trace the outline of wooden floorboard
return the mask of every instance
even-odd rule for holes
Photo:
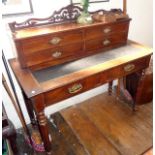
[[[87,151],[77,138],[71,129],[60,114],[59,113],[55,113],[57,114],[52,115],[50,120],[49,121],[49,127],[52,138],[52,144],[51,142],[52,150],[52,155],[89,155],[88,151]],[[17,155],[46,155],[46,153],[44,152],[38,152],[33,150],[28,144],[24,136],[23,129],[18,129],[17,132],[17,137],[15,143],[16,141],[18,152],[14,154]],[[35,131],[31,126],[29,126],[30,131],[33,132]],[[55,119],[54,123],[51,123],[51,119]]]
[[[112,145],[116,152],[114,153],[116,154],[120,152],[123,155],[139,155],[146,151],[146,150],[152,146],[152,104],[142,105],[144,106],[139,107],[137,111],[133,113],[129,106],[122,102],[123,101],[116,100],[116,98],[112,96],[108,96],[106,92],[103,94],[98,96],[77,105],[73,107],[61,111],[61,114],[77,136],[83,145],[87,148],[91,155],[112,155],[110,147]],[[102,142],[106,137],[107,142]],[[103,154],[103,147],[105,152]],[[107,144],[107,146],[104,145]]]
[[[68,147],[73,148],[71,149],[75,151],[73,152],[77,155],[89,155],[89,152],[85,148],[80,142],[77,138],[75,134],[73,132],[69,126],[65,121],[62,116],[58,113],[55,114],[50,117],[54,120],[55,125],[57,128],[59,132],[62,136],[62,137],[66,142],[65,147]]]
[[[152,127],[153,129],[152,120],[153,109],[152,103],[140,106],[137,111],[133,113],[130,107],[125,103],[119,100],[112,96],[108,96],[107,93],[104,93],[77,105],[71,107],[63,110],[59,113],[55,113],[54,115],[51,115],[51,119],[49,121],[50,132],[52,136],[52,155],[152,155],[152,149],[150,149],[152,146]],[[32,149],[27,143],[23,134],[23,130],[19,129],[17,132],[17,137],[16,141],[18,152],[14,155],[45,155],[45,152],[37,152]],[[30,127],[31,132],[33,132],[32,127]]]
[[[76,107],[73,107],[69,109],[68,108],[67,112],[62,112],[63,114],[63,116],[74,132],[75,134],[81,142],[91,155],[110,155],[108,154],[116,155],[120,155],[120,151],[119,153],[115,148],[105,137],[98,129],[80,109]]]
[[[143,154],[144,155],[153,155],[153,148],[150,149]]]

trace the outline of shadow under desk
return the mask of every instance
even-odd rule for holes
[[[128,41],[127,45],[114,49],[106,51],[71,62],[56,66],[36,71],[32,71],[28,69],[21,69],[18,59],[14,58],[9,60],[9,62],[17,80],[22,90],[28,112],[31,119],[33,125],[37,120],[46,151],[50,154],[51,148],[51,139],[49,135],[48,128],[48,123],[44,112],[45,108],[49,106],[58,102],[76,95],[86,91],[110,82],[116,79],[118,79],[135,72],[140,71],[148,67],[150,58],[152,54],[152,50],[139,44],[132,41]]]

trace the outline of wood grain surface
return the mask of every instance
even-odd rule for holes
[[[109,97],[107,92],[84,102],[80,104],[64,110],[61,113],[65,120],[69,125],[75,134],[80,140],[83,145],[87,148],[91,155],[107,155],[112,154],[111,151],[110,147],[113,146],[114,150],[113,154],[132,155],[139,155],[149,149],[152,145],[152,127],[153,129],[152,120],[152,104],[150,103],[146,105],[140,106],[138,110],[134,114],[131,110],[124,102],[117,100],[113,95]],[[106,139],[108,143],[103,143],[103,139]]]
[[[97,26],[102,26],[104,24],[106,26],[108,26],[112,24],[113,25],[117,25],[117,23],[123,24],[122,23],[132,20],[130,19],[123,19],[125,20],[121,20],[116,22],[110,23],[105,23],[107,24],[100,22],[95,22],[92,24],[88,24],[82,25],[84,24],[77,24],[76,22],[60,24],[56,25],[47,25],[33,28],[29,28],[18,30],[17,30],[15,35],[14,33],[14,39],[17,40],[29,38],[37,36],[43,36],[48,34],[62,32],[66,32],[67,30],[67,32],[71,30],[72,31],[76,29],[80,30],[81,29],[85,29]]]
[[[29,68],[37,70],[43,68],[66,62],[88,56],[88,54],[95,54],[99,50],[105,49],[108,47],[113,48],[117,45],[121,46],[122,45],[126,44],[128,35],[128,31],[130,19],[118,21],[106,24],[102,22],[83,26],[80,26],[80,24],[73,23],[54,25],[53,26],[49,25],[45,27],[43,26],[30,28],[26,28],[23,30],[17,30],[16,33],[13,33],[13,37],[16,47],[19,61],[22,68]],[[62,52],[62,56],[53,58],[53,51],[58,51]],[[72,51],[72,56],[67,55],[67,57],[64,57],[65,53],[70,53],[71,48]],[[76,48],[78,47],[77,43],[81,43],[80,48]],[[70,49],[65,47],[69,45]],[[58,60],[57,62],[56,64],[56,60]]]
[[[113,96],[110,97],[106,94],[101,94],[80,104],[64,110],[59,113],[52,114],[49,120],[49,130],[52,137],[52,143],[51,143],[53,155],[117,155],[129,155],[153,155],[152,142],[152,103],[145,105],[140,106],[136,113],[132,113],[131,109],[124,102],[116,100]],[[19,155],[24,153],[36,155],[45,155],[45,152],[38,152],[33,150],[27,143],[24,139],[22,129],[17,129],[17,138],[15,142],[17,146],[18,152]]]

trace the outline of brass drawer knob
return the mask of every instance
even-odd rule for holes
[[[52,53],[52,57],[57,58],[59,58],[62,54],[63,53],[59,51],[55,51],[57,52]]]
[[[75,84],[69,88],[68,89],[69,93],[72,94],[79,92],[83,87],[82,84],[78,83],[80,84]]]
[[[103,41],[103,45],[105,45],[105,46],[110,44],[111,42],[111,41],[107,39]]]
[[[106,28],[102,31],[107,34],[107,33],[111,32],[111,29],[110,28]]]
[[[129,64],[125,66],[124,69],[126,72],[129,72],[135,69],[135,65],[133,64]]]
[[[54,37],[53,39],[49,41],[50,44],[55,45],[59,43],[60,43],[60,42],[62,39],[58,37]]]

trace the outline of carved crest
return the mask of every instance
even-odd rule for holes
[[[77,17],[80,16],[80,15],[83,10],[78,6],[71,4],[65,7],[64,7],[58,11],[55,11],[50,17],[46,18],[31,18],[23,22],[19,23],[15,22],[9,23],[9,26],[12,32],[16,32],[14,31],[25,28],[34,27],[42,25],[53,24],[59,24],[63,23],[76,21]],[[97,13],[99,12],[103,14],[104,13],[109,13],[109,11],[101,10],[96,10],[98,11],[90,12],[89,12],[90,14]],[[122,13],[123,12],[119,9],[112,9],[110,12]]]
[[[63,23],[71,21],[75,21],[80,14],[81,14],[82,10],[83,9],[79,7],[72,4],[71,5],[67,5],[69,6],[63,8],[58,11],[55,11],[50,17],[46,18],[31,18],[23,22],[19,23],[15,22],[9,23],[9,26],[12,31],[13,31],[24,28],[38,26],[40,25],[53,24]]]

